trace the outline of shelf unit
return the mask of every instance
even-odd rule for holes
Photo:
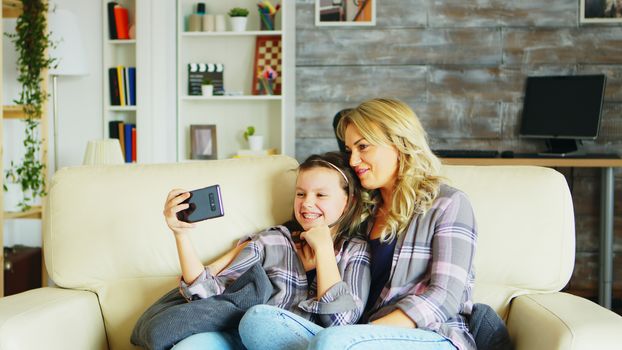
[[[232,32],[227,21],[227,31],[219,32],[191,32],[187,31],[189,15],[196,12],[197,0],[177,0],[177,161],[185,161],[190,159],[190,125],[201,124],[216,125],[217,158],[221,159],[235,156],[238,150],[248,148],[242,134],[248,125],[254,126],[258,135],[264,135],[264,149],[275,148],[281,154],[294,156],[295,146],[294,118],[295,100],[295,1],[280,1],[282,7],[276,16],[275,30],[259,30],[260,22],[256,0],[233,0],[229,1],[213,0],[204,1],[207,14],[224,15],[228,22],[227,12],[234,7],[243,7],[249,9],[247,32]],[[255,45],[258,36],[279,36],[281,40],[281,95],[255,95],[251,93],[254,73]],[[236,94],[221,96],[191,96],[188,92],[188,63],[224,63],[224,88],[226,92]]]
[[[110,39],[109,33],[108,12],[107,4],[113,0],[102,0],[102,19],[103,27],[102,31],[103,75],[103,90],[104,96],[103,103],[104,107],[103,114],[103,138],[109,138],[110,133],[109,126],[109,122],[114,121],[119,121],[136,125],[137,141],[137,162],[144,161],[141,139],[142,122],[140,103],[142,100],[139,95],[142,81],[139,76],[140,71],[137,66],[138,60],[139,33],[137,25],[138,2],[141,0],[115,0],[113,1],[128,9],[129,19],[129,26],[135,25],[137,39]],[[136,67],[136,105],[131,105],[119,106],[111,104],[109,73],[109,69],[117,66],[132,67]]]
[[[29,210],[22,212],[16,212],[4,211],[4,191],[0,191],[0,212],[2,215],[0,218],[0,246],[4,247],[4,221],[18,219],[43,219],[45,210],[45,205],[33,206]],[[42,162],[47,168],[48,162],[48,141],[46,136],[48,128],[47,102],[43,103],[43,111],[39,123],[40,135],[42,135],[40,153]],[[3,23],[2,18],[17,18],[21,13],[22,6],[21,1],[13,0],[2,0],[2,11],[0,17],[0,32],[4,33]],[[1,110],[2,118],[0,118],[0,135],[4,134],[4,121],[10,119],[26,119],[26,115],[23,110],[22,106],[12,105],[3,105]],[[0,253],[0,297],[4,297],[4,255]],[[42,258],[42,286],[46,286],[48,278],[47,272]],[[47,71],[42,72],[43,78],[43,89],[47,91],[48,84]],[[4,182],[4,164],[0,161],[0,182]],[[47,175],[47,171],[44,171],[44,180],[47,186],[49,185]],[[0,144],[0,159],[4,152],[3,144]],[[3,64],[2,54],[0,56],[0,64]],[[0,97],[2,96],[1,85],[0,87]],[[41,203],[46,203],[43,199]],[[2,74],[0,71],[0,78]]]

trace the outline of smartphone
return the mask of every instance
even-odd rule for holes
[[[223,216],[224,212],[220,187],[219,185],[215,185],[191,191],[190,192],[190,197],[181,203],[188,203],[189,207],[177,213],[177,218],[181,221],[192,223]]]

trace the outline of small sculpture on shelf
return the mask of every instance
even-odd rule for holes
[[[257,76],[259,83],[259,95],[274,95],[274,86],[276,79],[278,76],[277,72],[270,66],[265,66],[262,71],[259,71]]]
[[[273,6],[269,0],[265,0],[258,3],[258,11],[260,19],[260,30],[275,30],[275,17],[277,13],[280,9],[280,4]]]
[[[208,78],[204,78],[201,86],[202,96],[212,96],[213,94],[214,86],[212,80]]]
[[[247,21],[247,17],[250,12],[245,8],[237,7],[233,7],[228,13],[230,20],[232,31],[237,32],[242,32],[246,30]]]

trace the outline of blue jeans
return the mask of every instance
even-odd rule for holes
[[[234,330],[235,331],[223,332],[208,332],[195,334],[186,338],[174,346],[171,350],[246,350],[240,339],[238,332]]]
[[[456,350],[451,342],[434,332],[424,330],[370,325],[355,325],[330,327],[325,329],[290,312],[267,305],[260,305],[250,308],[240,322],[239,333],[243,343],[250,350],[275,349],[301,349],[324,350],[330,349],[369,350],[383,349],[388,350],[416,349],[431,350]]]

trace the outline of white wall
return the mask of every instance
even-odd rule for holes
[[[102,112],[103,108],[102,53],[102,0],[55,0],[56,6],[71,11],[78,16],[79,25],[86,50],[89,74],[82,77],[58,77],[58,151],[59,167],[81,165],[87,141],[103,137]],[[175,0],[140,0],[146,17],[145,22],[148,27],[143,32],[147,43],[150,71],[150,105],[145,107],[151,114],[151,123],[149,133],[152,137],[149,162],[175,162],[176,143],[175,138],[175,115],[176,111],[175,86]],[[5,246],[20,244],[40,246],[40,222],[36,220],[5,221]],[[7,38],[3,38],[3,103],[8,104],[17,96],[18,88],[16,81],[15,62],[16,57],[13,45]],[[19,159],[21,155],[21,137],[23,128],[18,121],[5,121],[3,139],[4,149],[4,163],[6,168],[10,159]],[[54,171],[52,112],[52,100],[49,104],[50,129],[49,134],[49,163],[50,179]],[[15,27],[15,20],[4,20],[5,32]],[[53,86],[50,80],[50,93]]]

